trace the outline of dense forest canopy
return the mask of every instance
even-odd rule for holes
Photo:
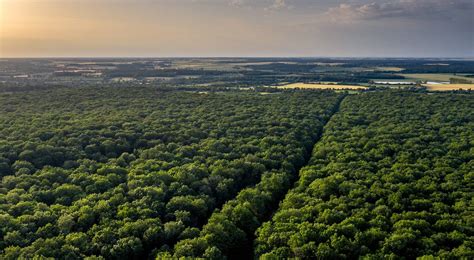
[[[50,258],[64,259],[154,259],[187,257],[212,259],[281,258],[321,259],[394,258],[440,257],[444,259],[474,258],[474,204],[474,98],[471,92],[427,93],[423,90],[371,90],[360,92],[265,89],[238,91],[227,89],[141,86],[127,87],[46,87],[41,88],[29,87],[0,93],[0,259]]]
[[[234,197],[241,190],[268,178],[295,176],[297,171],[305,162],[324,124],[335,110],[343,95],[328,91],[320,92],[288,92],[270,95],[238,92],[212,93],[163,92],[152,88],[86,88],[60,88],[38,91],[0,94],[0,169],[2,180],[0,187],[0,240],[1,258],[12,259],[38,257],[73,259],[95,256],[116,259],[151,257],[169,252],[178,241],[196,238],[212,212]],[[280,192],[286,193],[288,180]],[[212,248],[209,254],[218,252]]]
[[[322,259],[352,259],[360,257],[374,259],[412,259],[423,256],[436,256],[442,259],[474,259],[474,218],[473,211],[474,185],[474,98],[470,95],[435,94],[431,95],[402,92],[369,93],[344,99],[339,112],[328,123],[321,141],[316,144],[309,165],[302,169],[296,187],[287,194],[276,215],[258,230],[255,253],[259,256],[282,258],[292,257],[311,259],[315,256]]]

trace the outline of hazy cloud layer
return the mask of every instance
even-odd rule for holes
[[[58,0],[0,0],[0,57],[83,56],[359,56],[474,57],[474,0],[76,0],[72,1]]]
[[[340,6],[330,8],[325,14],[333,20],[336,21],[346,21],[371,20],[389,18],[403,18],[424,19],[428,18],[437,19],[453,19],[461,13],[470,12],[471,16],[473,13],[473,0],[395,0],[393,1],[383,1],[360,4],[349,4],[345,3],[338,5]]]
[[[292,5],[289,5],[287,0],[227,0],[229,1],[229,5],[235,7],[247,7],[265,10],[266,11],[275,11],[279,10],[292,8]]]
[[[244,5],[245,3],[246,5],[246,1],[244,0],[230,0],[229,3],[229,5],[233,6],[237,6],[239,7]]]
[[[287,4],[285,0],[274,0],[272,4],[264,9],[267,11],[278,10],[286,8],[288,8],[291,6],[287,5]]]

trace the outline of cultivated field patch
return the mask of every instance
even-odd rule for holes
[[[474,84],[426,84],[422,85],[425,86],[428,90],[435,91],[442,91],[461,90],[474,90]]]
[[[441,74],[433,73],[425,73],[423,74],[398,74],[400,75],[410,79],[413,79],[427,81],[444,81],[449,82],[451,78],[461,79],[466,80],[474,80],[471,78],[459,75],[451,74],[445,74],[439,73]]]
[[[364,86],[354,85],[343,85],[327,84],[323,84],[303,83],[292,83],[294,84],[283,85],[278,87],[278,88],[287,89],[342,89],[361,90],[366,89],[368,88]]]
[[[380,66],[382,67],[376,67],[375,70],[378,71],[387,71],[396,72],[400,72],[406,69],[398,67],[386,67]]]

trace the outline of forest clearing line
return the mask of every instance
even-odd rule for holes
[[[241,190],[235,198],[228,201],[224,204],[220,210],[214,212],[209,219],[208,223],[202,227],[200,236],[194,239],[181,241],[183,245],[192,245],[193,248],[186,254],[193,254],[190,252],[200,251],[207,242],[206,240],[210,237],[215,238],[225,238],[226,241],[219,241],[217,248],[220,252],[232,257],[232,259],[249,259],[254,258],[254,251],[253,242],[256,237],[254,232],[264,223],[270,220],[277,211],[281,202],[299,179],[300,170],[307,166],[311,158],[315,146],[321,139],[324,133],[325,127],[338,112],[342,103],[348,95],[342,95],[333,107],[328,117],[318,131],[319,133],[312,143],[311,148],[307,149],[307,154],[305,158],[305,162],[292,173],[271,172],[270,175],[263,175],[261,181],[254,186]],[[180,255],[182,252],[180,243],[177,243],[174,249],[175,256]],[[268,185],[271,180],[277,181],[280,185],[276,187]],[[239,218],[235,212],[247,210],[246,214],[239,214],[244,218]],[[262,207],[266,209],[265,212],[258,212],[257,207]],[[265,201],[267,194],[272,194],[272,198]],[[225,225],[231,226],[223,231],[221,227]],[[246,223],[252,218],[253,223]],[[235,235],[240,233],[246,237]]]

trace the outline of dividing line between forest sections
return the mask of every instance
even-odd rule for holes
[[[294,188],[295,184],[299,178],[299,173],[303,168],[307,166],[311,158],[316,145],[320,141],[324,134],[326,126],[337,113],[339,112],[341,104],[350,94],[344,94],[338,101],[333,108],[333,110],[328,119],[324,123],[319,134],[315,140],[308,154],[304,164],[296,170],[297,175],[291,176],[291,183],[288,189],[284,192],[283,196],[280,197],[275,204],[271,206],[271,210],[262,218],[260,222],[260,226],[271,219],[278,209],[280,204],[290,190]],[[247,241],[247,247],[241,249],[242,255],[238,256],[228,256],[229,259],[233,259],[237,260],[242,259],[254,259],[254,245],[255,235],[256,229],[252,232],[252,236]]]
[[[229,259],[253,259],[253,243],[255,239],[255,232],[263,223],[269,220],[278,209],[280,203],[298,179],[300,170],[306,166],[311,158],[315,146],[320,140],[323,135],[325,127],[335,114],[339,112],[340,106],[347,96],[347,94],[343,94],[337,101],[329,112],[326,120],[322,120],[323,124],[317,129],[318,133],[311,146],[306,153],[303,164],[292,173],[280,172],[269,172],[261,176],[261,181],[254,186],[240,191],[234,199],[228,201],[218,210],[213,213],[208,220],[207,224],[203,226],[199,236],[195,238],[180,241],[174,247],[174,256],[202,257],[213,259],[221,259],[226,257]]]

